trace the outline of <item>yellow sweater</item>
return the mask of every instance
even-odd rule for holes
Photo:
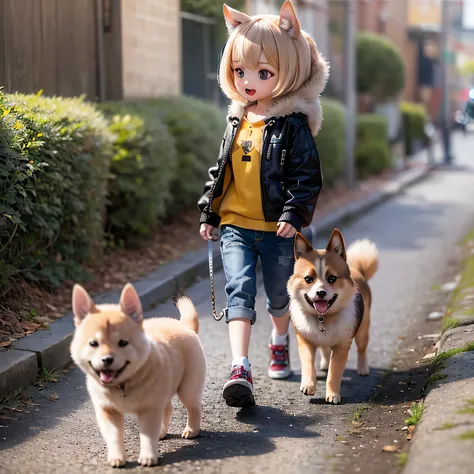
[[[239,131],[234,141],[232,149],[231,160],[233,179],[229,186],[220,206],[219,213],[221,217],[221,225],[230,224],[247,229],[263,231],[277,231],[277,222],[265,222],[262,203],[260,175],[262,139],[264,120],[252,123],[244,118]]]

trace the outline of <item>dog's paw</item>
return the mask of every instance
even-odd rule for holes
[[[340,394],[328,392],[326,394],[326,402],[333,404],[340,404],[341,402],[341,398]]]
[[[182,434],[182,438],[189,439],[195,438],[199,434],[200,430],[199,429],[195,430],[192,429],[188,426],[187,425]]]
[[[363,364],[358,364],[358,368],[357,369],[358,375],[363,376],[368,376],[370,373],[370,369],[367,363]]]
[[[149,467],[158,465],[159,461],[159,456],[149,455],[140,455],[138,459],[138,464],[142,466]]]
[[[118,468],[123,466],[126,464],[126,460],[125,457],[108,457],[108,462],[111,467]]]
[[[304,383],[302,382],[300,386],[300,390],[303,394],[307,396],[311,396],[315,394],[316,389],[315,384],[311,383]]]

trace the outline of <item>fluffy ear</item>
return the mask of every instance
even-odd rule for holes
[[[73,289],[72,300],[72,305],[74,317],[74,322],[76,327],[78,327],[86,316],[91,313],[99,312],[95,306],[93,301],[87,292],[81,285],[75,284]]]
[[[227,28],[229,33],[230,33],[237,27],[241,24],[250,21],[251,17],[244,13],[234,9],[224,4],[223,7],[224,16]]]
[[[305,254],[313,250],[312,246],[307,240],[301,233],[297,232],[295,237],[294,246],[294,252],[295,260],[297,260]]]
[[[344,241],[342,233],[336,227],[332,233],[325,251],[332,251],[338,254],[342,258],[346,261],[346,250]]]
[[[293,39],[296,39],[300,36],[301,32],[300,26],[294,9],[290,1],[291,0],[286,0],[281,7],[279,24],[280,28],[288,32]]]
[[[122,312],[136,322],[140,324],[143,320],[143,312],[141,303],[138,295],[135,289],[131,283],[127,283],[123,289],[121,294],[120,303],[120,307]]]

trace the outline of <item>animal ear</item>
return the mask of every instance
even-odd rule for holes
[[[234,9],[224,4],[223,7],[224,16],[226,24],[229,34],[237,27],[241,24],[246,22],[251,21],[251,17],[244,13]]]
[[[313,250],[312,246],[307,240],[301,233],[297,232],[295,237],[294,246],[294,252],[295,260],[297,260],[305,254]]]
[[[138,294],[132,284],[127,283],[123,289],[121,294],[120,301],[120,308],[123,313],[135,321],[135,322],[140,323],[143,321],[143,312],[141,303]]]
[[[293,39],[297,39],[301,33],[300,25],[293,7],[290,0],[286,0],[283,4],[280,11],[279,27],[284,30],[288,32]]]
[[[336,227],[332,233],[325,251],[331,251],[337,253],[342,259],[346,260],[346,250],[343,236],[341,232]]]
[[[75,284],[73,289],[72,300],[72,305],[74,317],[74,322],[76,327],[78,327],[88,314],[93,313],[99,312],[95,306],[93,301],[87,292],[81,285]]]

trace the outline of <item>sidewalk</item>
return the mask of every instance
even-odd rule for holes
[[[74,329],[72,314],[68,313],[61,319],[50,325],[48,329],[36,332],[13,343],[7,351],[0,352],[0,400],[9,393],[23,388],[35,382],[38,373],[45,369],[49,372],[62,369],[71,362],[69,348]],[[133,282],[141,298],[145,312],[161,301],[171,297],[175,293],[184,290],[199,278],[208,278],[208,265],[207,246],[201,249],[187,254],[177,260],[162,266],[143,279]],[[400,193],[407,187],[428,176],[431,170],[427,158],[427,153],[423,150],[415,159],[411,160],[412,166],[408,169],[399,173],[391,180],[367,196],[331,211],[327,216],[315,220],[312,225],[303,232],[308,237],[314,239],[318,235],[329,233],[335,227],[355,218],[375,206]],[[119,298],[119,290],[95,298],[96,303],[106,303],[117,302]],[[216,250],[214,266],[216,272],[223,265]]]
[[[474,472],[474,314],[473,306],[474,298],[474,233],[467,244],[471,254],[468,259],[458,286],[455,291],[444,321],[444,327],[455,327],[446,331],[440,339],[438,352],[432,366],[431,384],[428,385],[428,392],[425,398],[423,414],[414,434],[404,474],[417,474],[421,472],[451,474],[469,474]]]

